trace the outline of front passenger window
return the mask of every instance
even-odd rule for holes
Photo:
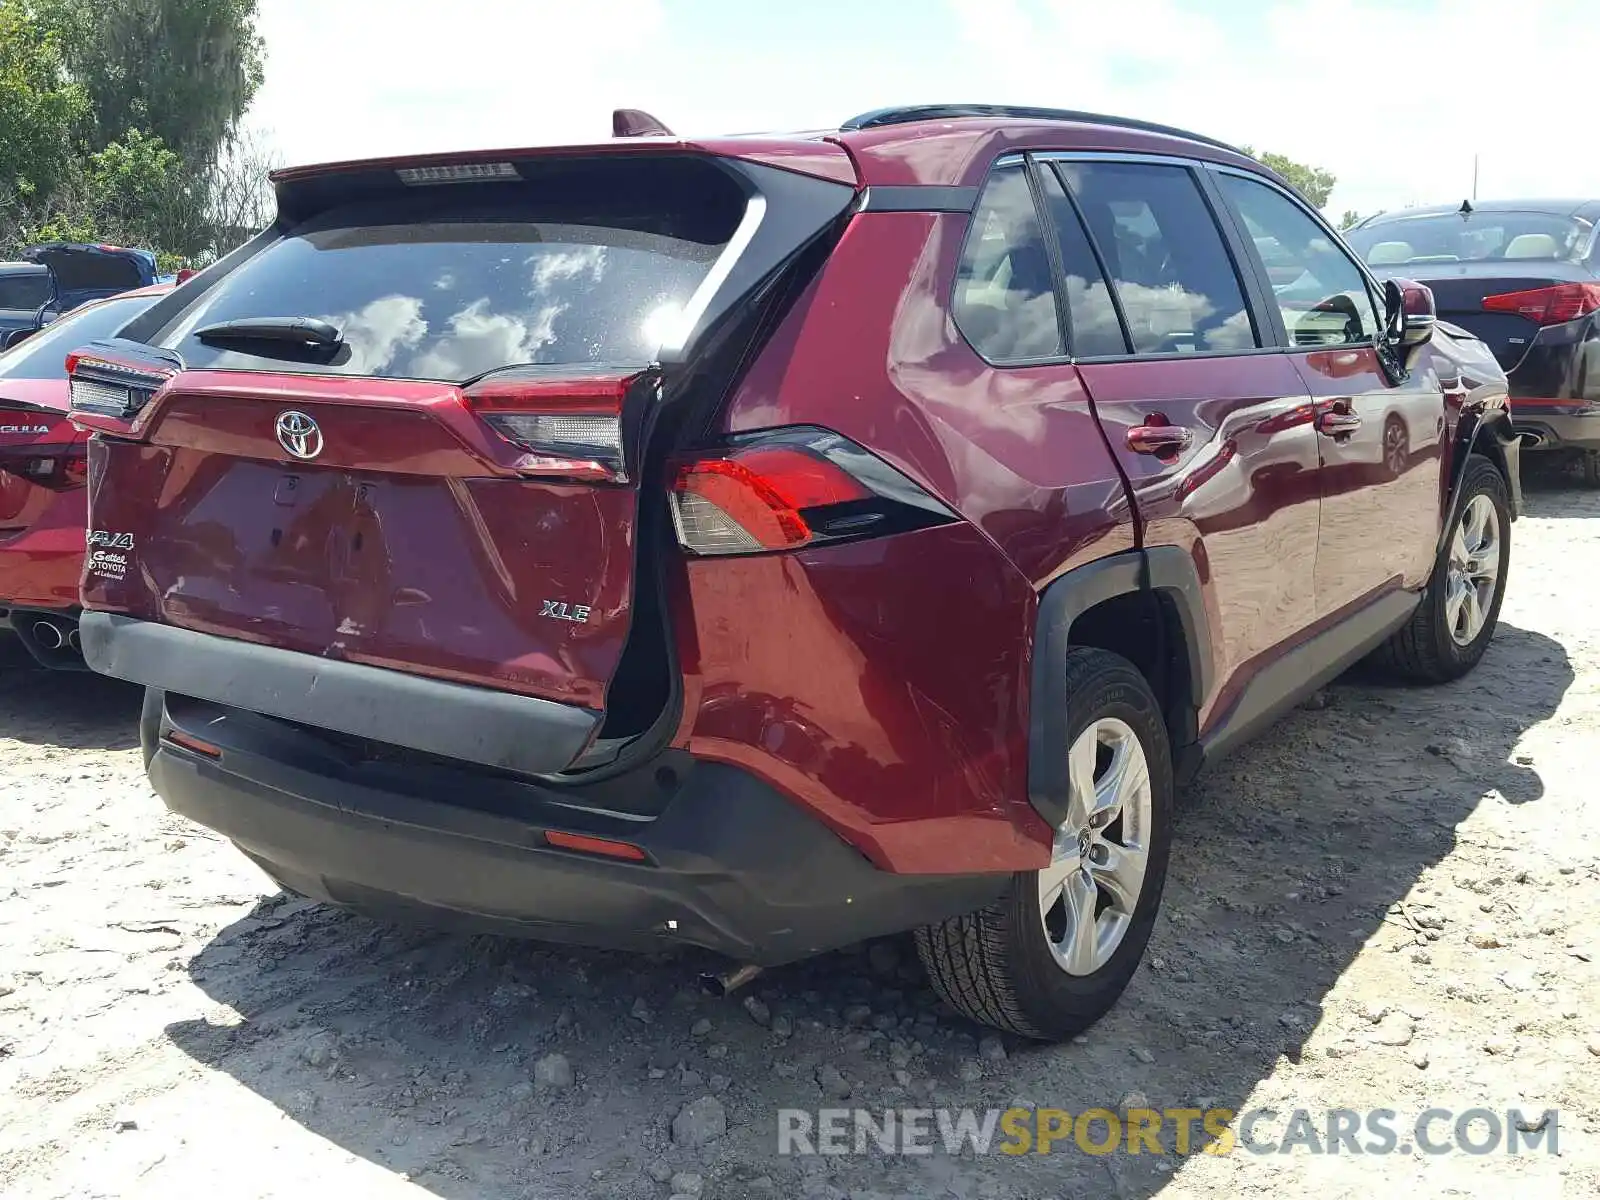
[[[1059,356],[1063,348],[1050,262],[1036,206],[1024,166],[1017,164],[1002,166],[993,173],[980,198],[958,270],[953,309],[956,323],[977,352],[990,362],[1007,363]]]
[[[1316,221],[1276,189],[1241,176],[1220,173],[1218,181],[1239,212],[1262,259],[1290,341],[1296,347],[1319,348],[1372,342],[1379,333],[1379,317],[1363,273]]]

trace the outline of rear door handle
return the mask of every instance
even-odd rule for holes
[[[1192,443],[1193,435],[1189,429],[1181,426],[1163,425],[1140,425],[1129,428],[1126,437],[1127,445],[1133,452],[1164,457],[1174,456],[1188,449]]]
[[[1326,409],[1318,413],[1316,423],[1318,431],[1325,435],[1335,437],[1348,436],[1360,428],[1362,421],[1361,417],[1351,412],[1332,409]]]

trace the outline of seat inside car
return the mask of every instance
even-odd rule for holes
[[[1414,249],[1408,242],[1396,240],[1379,242],[1373,245],[1367,257],[1369,265],[1380,265],[1404,263],[1415,257]]]
[[[1555,259],[1560,254],[1560,247],[1556,239],[1548,234],[1534,233],[1517,235],[1507,245],[1504,252],[1505,259]]]

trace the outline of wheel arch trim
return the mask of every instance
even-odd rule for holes
[[[1470,420],[1465,416],[1457,433],[1446,511],[1440,529],[1436,558],[1444,554],[1462,504],[1462,485],[1470,458],[1475,453],[1481,454],[1496,466],[1506,481],[1510,498],[1512,520],[1520,516],[1523,504],[1520,476],[1520,443],[1508,411],[1503,408],[1492,408]]]
[[[1060,666],[1073,644],[1072,632],[1075,621],[1095,606],[1119,596],[1143,594],[1162,597],[1173,605],[1184,637],[1190,695],[1186,698],[1196,714],[1211,691],[1213,669],[1210,632],[1199,573],[1192,557],[1184,548],[1169,545],[1118,553],[1078,567],[1052,582],[1039,597],[1031,665],[1028,743],[1028,789],[1030,804],[1054,828],[1064,818],[1070,794],[1066,749],[1068,693]],[[1195,737],[1192,721],[1187,736]]]

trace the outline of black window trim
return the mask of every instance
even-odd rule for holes
[[[1072,335],[1073,331],[1068,294],[1064,286],[1065,272],[1058,235],[1053,237],[1054,231],[1040,176],[1041,166],[1033,155],[1026,155],[1024,159],[1024,169],[1049,264],[1054,303],[1057,314],[1058,342],[1062,357],[1071,358],[1073,342]]]
[[[1118,290],[1113,286],[1105,258],[1091,231],[1082,209],[1055,162],[1032,155],[1031,166],[1034,171],[1048,171],[1065,198],[1084,236],[1109,297],[1125,349],[1123,354],[1132,356],[1133,350],[1131,332]],[[1060,230],[1055,230],[1055,236],[1048,239],[1055,251],[1054,258],[1058,264],[1056,283],[1060,303],[1070,315],[1070,294],[1066,281],[1064,262],[1060,261]],[[1066,326],[1067,332],[1066,347],[1070,356],[1073,347],[1069,315]],[[1041,195],[1037,200],[1048,221],[1049,209]],[[1097,360],[1097,356],[1075,356],[1072,361]]]
[[[1273,305],[1267,302],[1270,290],[1263,295],[1254,262],[1240,257],[1242,252],[1232,212],[1220,203],[1220,196],[1203,168],[1218,166],[1207,160],[1162,154],[1119,151],[1039,151],[1031,155],[1042,163],[1110,162],[1181,167],[1188,171],[1211,216],[1236,277],[1257,342],[1271,342]],[[1228,358],[1284,353],[1290,348],[1282,344],[1215,350],[1153,354],[1134,351],[1134,343],[1118,293],[1106,270],[1104,255],[1066,180],[1056,168],[1057,177],[1080,221],[1110,290],[1128,351],[1122,354],[1070,357],[1071,362],[1097,365],[1137,361],[1152,362]],[[1237,173],[1253,178],[1255,173],[1241,170]],[[1058,286],[1064,292],[1064,281],[1058,280]]]
[[[1381,329],[1385,314],[1384,289],[1361,256],[1354,251],[1323,216],[1292,190],[1263,175],[1223,164],[1207,163],[1209,180],[1232,223],[1260,287],[1264,287],[1266,296],[1271,296],[1270,276],[1243,223],[1242,215],[1213,177],[1220,174],[1233,175],[1262,185],[1278,193],[1312,220],[1355,267],[1365,284],[1376,311],[1379,328],[1370,339],[1327,347],[1294,346],[1282,319],[1282,313],[1275,303],[1267,305],[1268,315],[1276,334],[1287,350],[1297,353],[1305,353],[1320,349],[1340,349],[1370,346],[1381,351]]]

